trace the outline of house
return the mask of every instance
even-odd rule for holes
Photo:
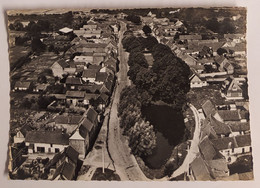
[[[74,57],[73,61],[76,62],[85,62],[86,63],[87,62],[92,63],[93,61],[93,52],[86,52],[84,53],[80,54],[82,55],[76,56]]]
[[[190,78],[190,87],[193,88],[201,88],[207,86],[208,84],[205,78],[198,78],[200,77],[196,74],[193,74]]]
[[[205,101],[202,105],[202,109],[205,116],[205,117],[209,117],[212,116],[216,119],[220,121],[222,121],[221,117],[220,117],[216,108],[214,104],[209,100]]]
[[[215,58],[215,61],[219,68],[218,67],[219,71],[223,72],[224,71],[225,71],[229,74],[233,74],[234,72],[234,68],[232,64],[230,63],[229,62],[224,56],[219,56]]]
[[[197,65],[197,60],[191,56],[187,54],[182,55],[178,56],[180,58],[188,65],[191,66]]]
[[[215,179],[219,178],[228,177],[230,174],[229,169],[227,163],[225,159],[219,158],[220,159],[216,159],[207,161],[207,164],[212,177]]]
[[[83,44],[81,45],[83,52],[106,52],[106,48],[107,44],[105,43],[86,43],[88,44]]]
[[[69,146],[62,151],[56,154],[46,165],[44,170],[46,171],[44,172],[51,172],[52,175],[53,173],[52,180],[73,180],[75,176],[76,172],[77,171],[75,171],[78,164],[78,158],[79,154],[73,147]]]
[[[86,82],[95,83],[96,73],[97,75],[98,70],[96,69],[86,69],[88,70],[84,70],[82,76],[82,80]]]
[[[224,122],[228,123],[233,122],[240,122],[241,118],[240,113],[239,115],[239,110],[218,110],[219,115],[220,115]]]
[[[106,82],[109,75],[108,73],[104,72],[98,72],[96,73],[95,84],[101,85],[105,83]]]
[[[236,43],[240,43],[245,40],[245,35],[243,34],[224,34],[224,38],[227,40],[230,40],[235,42]]]
[[[97,100],[98,99],[100,95],[99,94],[91,93],[86,93],[85,95],[84,102],[85,100],[85,104],[90,104],[91,102],[91,100]]]
[[[59,152],[69,145],[69,135],[65,133],[60,130],[52,131],[38,130],[36,131],[31,131],[26,134],[25,141],[26,146],[28,146],[28,152],[29,154],[38,152],[39,153],[57,153]]]
[[[14,91],[26,91],[30,89],[31,87],[31,82],[27,81],[17,81],[14,86]]]
[[[199,154],[191,163],[190,163],[188,176],[190,180],[195,181],[193,180],[202,181],[208,181],[213,179],[210,174],[209,170],[205,162]]]
[[[250,134],[250,127],[249,123],[248,123],[232,122],[230,125],[231,131],[232,129],[232,134],[230,135],[234,136],[241,135]]]
[[[148,65],[150,66],[148,67],[152,67],[154,62],[154,59],[151,53],[144,53],[144,56]]]
[[[217,154],[217,152],[207,136],[206,136],[200,141],[199,146],[200,153],[203,159],[206,160],[211,160],[215,158],[216,158]]]
[[[195,41],[202,40],[202,36],[197,34],[193,34],[195,35],[181,35],[179,36],[179,40],[183,42],[186,41]]]
[[[25,126],[24,124],[16,134],[14,137],[14,143],[21,143],[25,141],[26,134],[31,131],[32,131],[32,128],[27,124],[25,124]]]
[[[73,32],[73,29],[67,27],[63,27],[65,28],[59,29],[59,33],[63,35],[67,35]]]
[[[59,129],[64,130],[67,134],[71,135],[75,130],[78,126],[81,120],[82,120],[82,116],[78,115],[57,115],[54,119],[55,127]]]
[[[75,106],[82,104],[85,105],[86,103],[84,99],[85,99],[85,91],[67,91],[66,94],[66,102],[68,105],[72,105],[71,104]]]
[[[65,84],[68,89],[74,90],[76,89],[77,91],[78,87],[78,86],[82,85],[82,83],[81,78],[77,77],[74,77],[71,76],[67,77]]]
[[[109,67],[115,72],[119,71],[118,70],[117,60],[115,58],[111,57],[109,58],[105,61],[104,60],[104,65],[105,67]]]
[[[36,86],[33,91],[36,92],[43,92],[47,89],[48,85],[49,84],[40,84]]]
[[[214,145],[217,150],[225,157],[227,161],[230,161],[232,157],[233,157],[239,154],[248,153],[252,151],[251,144],[251,139],[250,135],[237,135],[239,136],[231,137],[225,137],[216,139],[212,139],[211,141]]]
[[[224,82],[222,85],[221,90],[221,95],[227,99],[225,100],[239,100],[244,99],[242,87],[245,80],[244,78],[244,81],[242,81],[238,78],[228,77]]]
[[[23,143],[13,143],[15,144],[9,145],[9,159],[8,170],[11,172],[13,172],[17,169],[23,164],[26,159],[27,158],[22,155],[26,155],[27,150],[26,152],[25,144]]]
[[[98,108],[98,110],[99,108],[102,112],[108,104],[109,100],[109,96],[104,93],[101,93],[98,98],[99,99],[97,99],[99,103]]]
[[[79,126],[72,135],[69,139],[69,145],[73,148],[79,153],[79,157],[80,159],[84,159],[86,155],[86,152],[89,146],[89,134],[87,130],[82,126]]]
[[[94,141],[93,140],[93,139],[98,126],[98,114],[93,108],[89,108],[86,113],[85,116],[84,120],[83,120],[81,125],[79,126],[83,126],[88,130],[89,136],[89,143]]]
[[[62,78],[64,74],[66,74],[64,70],[65,70],[66,67],[69,67],[69,65],[65,60],[61,59],[62,60],[59,60],[53,63],[53,65],[51,67],[52,73],[53,71],[53,76],[56,77]]]
[[[104,61],[107,55],[106,53],[102,52],[95,52],[93,55],[93,60],[92,64],[96,65],[100,65],[100,63]]]
[[[72,146],[79,154],[79,158],[85,158],[86,154],[90,144],[92,144],[94,141],[93,137],[94,138],[95,137],[98,125],[98,115],[96,111],[92,108],[90,108],[83,114],[84,118],[81,122],[79,126],[69,139],[70,146]]]
[[[230,126],[218,120],[212,115],[211,115],[207,117],[206,118],[202,123],[201,130],[201,134],[200,136],[202,140],[205,136],[207,136],[211,139],[221,137],[226,137],[230,136],[232,132]]]

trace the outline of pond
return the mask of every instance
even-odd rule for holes
[[[174,109],[168,106],[164,105],[149,105],[151,106],[142,107],[142,113],[143,117],[153,125],[157,138],[156,142],[156,146],[153,150],[152,154],[148,156],[143,158],[144,161],[149,168],[157,169],[162,167],[167,161],[171,155],[173,148],[180,143],[183,137],[185,128],[184,119],[183,114],[174,110]]]

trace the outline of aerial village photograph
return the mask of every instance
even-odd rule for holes
[[[254,180],[250,124],[249,108],[246,36],[247,9],[242,7],[227,8],[147,8],[125,9],[52,9],[10,10],[6,11],[9,48],[10,109],[9,156],[8,167],[10,180],[48,180],[91,181],[238,181]]]

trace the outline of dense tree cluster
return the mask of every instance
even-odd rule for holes
[[[140,16],[132,15],[128,15],[126,18],[127,21],[130,21],[134,23],[135,24],[141,24],[141,20]]]
[[[150,123],[143,120],[141,116],[141,111],[142,101],[143,97],[139,94],[134,86],[130,86],[125,88],[121,93],[120,98],[120,102],[118,106],[118,115],[120,118],[120,126],[124,131],[123,133],[129,137],[129,145],[132,151],[136,155],[141,156],[145,156],[151,154],[152,150],[156,145],[156,137],[154,132],[153,127]]]
[[[147,97],[149,101],[163,101],[171,105],[177,109],[181,109],[183,105],[186,101],[186,93],[190,90],[189,79],[190,70],[187,64],[173,54],[171,50],[168,46],[162,44],[158,44],[157,40],[153,37],[146,38],[140,37],[136,37],[132,35],[126,35],[122,42],[124,47],[126,51],[130,52],[128,63],[129,67],[128,75],[131,80],[138,90],[138,92]],[[154,60],[152,68],[148,68],[148,64],[143,52],[146,50],[150,50],[152,54]]]
[[[226,18],[222,21],[218,21],[216,17],[212,18],[205,22],[205,25],[207,29],[209,29],[214,32],[222,34],[231,33],[235,33],[235,27],[234,22],[230,21],[232,20],[228,18]]]

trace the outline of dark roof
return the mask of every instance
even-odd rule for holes
[[[252,146],[251,145],[251,136],[249,135],[239,135],[235,137],[238,147]]]
[[[109,96],[104,93],[101,93],[99,97],[102,101],[106,103],[108,100]]]
[[[81,126],[83,126],[88,130],[86,131],[91,132],[92,128],[93,130],[94,125],[89,119],[85,118],[84,121],[83,121]]]
[[[108,76],[109,75],[105,72],[98,72],[96,75],[96,80],[95,78],[96,81],[105,82],[107,80]]]
[[[202,38],[202,36],[200,35],[195,35],[197,34],[193,35],[180,35],[179,38],[181,40],[186,40],[184,39],[189,40],[201,40]]]
[[[15,87],[22,88],[29,88],[31,83],[31,82],[22,81],[18,81],[15,83]]]
[[[59,115],[55,117],[55,123],[58,124],[78,124],[82,118],[82,116],[76,115],[64,116],[66,115]]]
[[[96,100],[99,96],[99,94],[90,93],[86,93],[85,95],[85,99],[90,100],[91,99],[95,99]]]
[[[222,137],[224,138],[212,139],[211,141],[216,149],[219,150],[223,150],[232,148],[236,148],[237,146],[237,145],[236,141],[234,137]]]
[[[218,112],[221,117],[224,121],[240,121],[240,118],[238,110],[218,110]]]
[[[85,139],[86,139],[88,134],[89,134],[89,130],[88,130],[87,126],[86,126],[82,124],[81,124],[79,128],[79,134]]]
[[[97,92],[95,91],[100,91],[100,90],[102,87],[102,85],[92,84],[94,85],[88,85],[82,86],[82,89],[87,90],[88,90],[92,93]]]
[[[211,174],[214,178],[223,177],[228,176],[229,172],[229,170],[227,164],[226,159],[217,159],[213,160],[207,161]]]
[[[59,59],[61,60],[55,61],[63,68],[65,68],[69,66],[69,64],[63,59]]]
[[[81,85],[82,83],[81,79],[77,77],[68,77],[66,80],[66,84],[77,85]]]
[[[20,130],[20,132],[24,135],[22,136],[26,136],[26,134],[30,131],[32,131],[32,128],[27,124],[26,124],[22,126]]]
[[[211,125],[216,133],[216,134],[220,135],[222,134],[226,135],[231,133],[231,130],[229,126],[224,123],[223,123],[219,121],[211,115],[210,119]]]
[[[223,56],[219,56],[215,58],[215,62],[220,65],[224,60],[225,60],[227,59]]]
[[[86,115],[87,118],[88,119],[93,123],[97,120],[98,113],[92,108],[89,108]]]
[[[154,59],[151,53],[144,53],[144,56],[149,66],[152,66],[154,62]]]
[[[244,123],[238,122],[236,123],[232,123],[231,122],[230,127],[232,131],[233,132],[248,131],[250,130],[250,126],[249,123]]]
[[[96,71],[95,71],[91,69],[88,69],[83,71],[82,77],[91,78],[95,78],[96,76]]]
[[[94,72],[94,69],[97,73],[102,67],[101,65],[89,65],[88,68],[89,70],[93,70]]]
[[[53,144],[64,145],[68,145],[69,143],[69,135],[66,134],[61,131],[45,131],[41,130],[39,131],[32,131],[28,132],[25,138],[25,142],[34,143],[40,143]]]
[[[59,161],[64,161],[64,158],[68,157],[69,161],[73,162],[76,166],[79,154],[73,147],[69,146],[67,147],[63,150],[64,151],[59,152],[56,154],[55,155],[52,159],[53,160],[51,160],[46,164],[45,169],[49,169],[50,167],[54,165]]]
[[[111,66],[115,69],[116,69],[117,63],[117,62],[114,58],[110,58],[108,59],[103,63],[107,66]]]
[[[212,102],[209,100],[207,100],[202,106],[203,111],[205,114],[207,118],[209,115],[214,115],[216,111],[216,109]]]
[[[85,92],[83,91],[67,91],[66,93],[66,97],[71,97],[80,98],[84,98],[85,96]]]
[[[217,154],[212,144],[208,138],[209,137],[206,137],[200,142],[199,147],[200,151],[205,160],[212,160],[216,155]]]
[[[204,181],[210,180],[212,179],[210,175],[210,173],[204,161],[201,156],[197,156],[190,165],[192,171],[194,175],[195,180]]]
[[[85,48],[104,48],[108,45],[104,43],[86,43],[88,44],[83,44],[82,47]]]
[[[60,178],[64,178],[64,177],[68,180],[72,180],[75,174],[76,165],[72,164],[73,163],[67,162],[66,161],[62,163],[56,170],[54,174],[52,179],[54,180],[59,174],[62,177]]]

